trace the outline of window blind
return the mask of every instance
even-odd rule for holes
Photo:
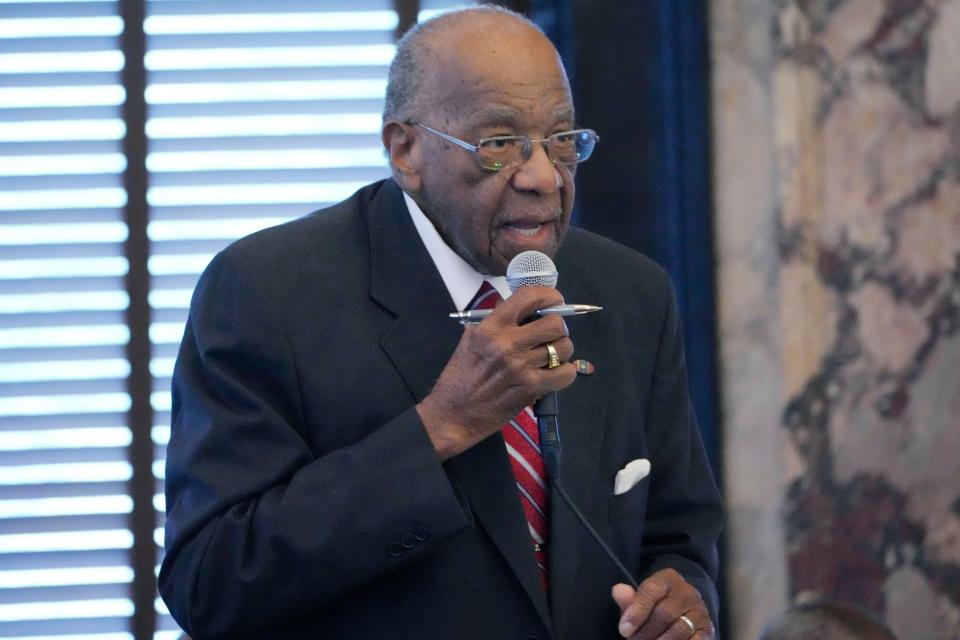
[[[122,53],[117,45],[122,28],[117,1],[0,1],[0,638],[115,640],[131,638],[131,515],[127,378],[130,368],[124,349],[131,333],[126,325],[124,189]],[[379,140],[380,111],[397,19],[391,0],[254,2],[147,0],[148,152],[150,223],[152,391],[157,560],[162,554],[163,473],[170,418],[169,380],[195,280],[214,253],[236,238],[336,202],[364,184],[389,175]],[[159,599],[156,638],[178,638],[180,633]],[[423,1],[421,19],[455,5]]]
[[[125,486],[131,472],[125,450],[131,439],[125,413],[130,405],[124,382],[129,368],[123,352],[128,333],[123,314],[127,301],[123,280],[127,267],[122,245],[126,235],[122,212],[126,199],[120,176],[126,165],[119,145],[125,131],[119,110],[125,95],[118,76],[124,62],[116,40],[122,28],[115,2],[44,3],[0,2],[0,633],[1,637],[129,639],[131,571],[127,555],[133,538],[126,522],[132,505]]]

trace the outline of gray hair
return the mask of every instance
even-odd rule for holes
[[[429,36],[459,20],[468,18],[470,14],[508,16],[517,20],[543,34],[543,29],[521,14],[497,5],[483,5],[475,7],[442,13],[414,26],[398,41],[395,56],[389,68],[383,115],[383,121],[407,121],[420,106],[418,102],[421,97],[422,79],[424,75],[422,59]]]

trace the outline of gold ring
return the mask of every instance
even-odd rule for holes
[[[683,621],[688,627],[690,631],[691,638],[696,632],[696,627],[694,623],[685,615],[679,616],[679,620]]]
[[[548,357],[547,368],[550,369],[558,367],[560,364],[560,360],[557,352],[555,348],[550,344],[545,344],[546,348],[548,352]]]

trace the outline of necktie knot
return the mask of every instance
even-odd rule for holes
[[[472,310],[485,309],[493,309],[502,298],[489,281],[484,280],[475,296],[468,305],[468,309]]]

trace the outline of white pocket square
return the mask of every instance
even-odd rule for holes
[[[629,490],[650,473],[651,467],[650,461],[644,458],[639,458],[628,463],[624,468],[617,472],[615,479],[614,495],[621,495]]]

